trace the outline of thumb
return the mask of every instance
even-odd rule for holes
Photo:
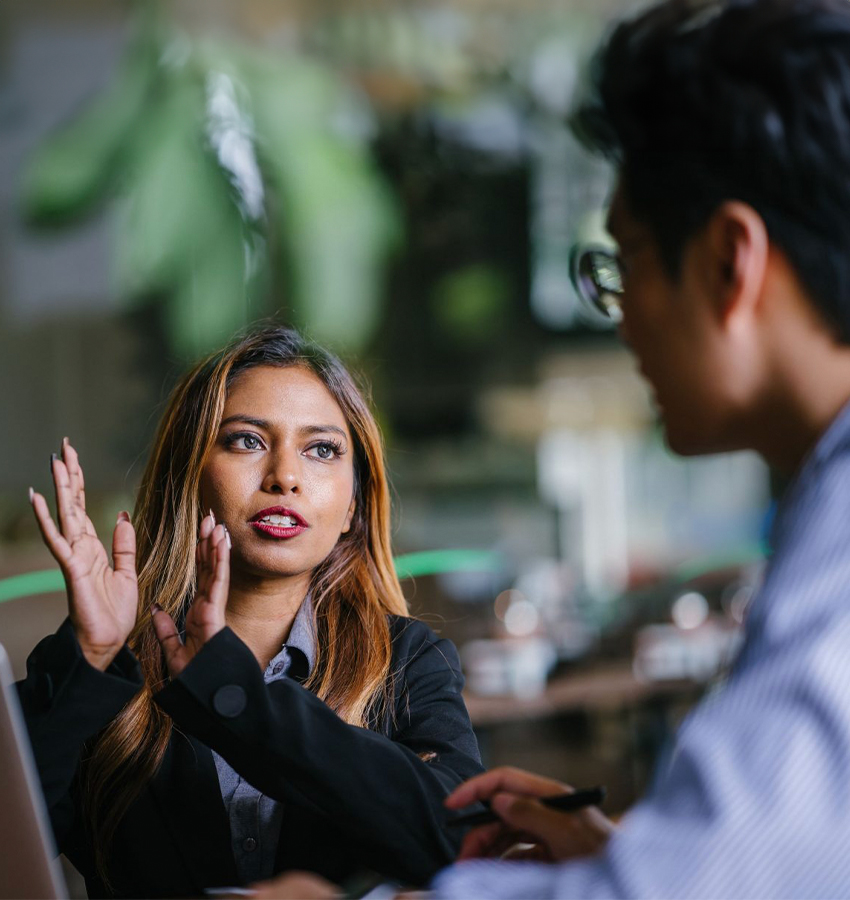
[[[130,520],[129,514],[125,511],[119,513],[113,535],[113,563],[115,571],[136,576],[136,545],[135,532]]]
[[[230,555],[231,539],[225,526],[221,526],[224,530],[224,535],[213,548],[214,564],[214,571],[213,580],[209,590],[209,599],[222,623],[224,622],[224,617],[229,591],[230,565]]]
[[[156,604],[152,608],[152,622],[155,633],[163,652],[169,674],[176,677],[185,665],[182,659],[183,642],[171,616]]]

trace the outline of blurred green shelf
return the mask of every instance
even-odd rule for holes
[[[472,550],[437,550],[412,553],[397,557],[395,561],[396,570],[400,579],[426,575],[462,571],[486,571],[495,570],[498,566],[498,556],[490,551]],[[52,569],[37,571],[0,579],[0,603],[40,594],[60,591],[64,590],[64,581],[61,571]]]
[[[64,581],[61,571],[52,569],[32,572],[6,578],[0,580],[0,602],[4,602],[38,594],[55,592],[64,590]]]

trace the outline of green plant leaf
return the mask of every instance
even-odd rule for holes
[[[261,164],[271,186],[276,190],[282,207],[281,250],[292,266],[293,310],[297,322],[316,339],[345,351],[360,350],[372,335],[378,322],[383,261],[400,236],[400,219],[393,198],[362,145],[333,127],[334,116],[351,100],[346,86],[312,63],[290,59],[284,64],[253,56],[244,63],[243,78],[250,91]]]
[[[130,300],[170,289],[187,268],[195,269],[211,244],[218,241],[222,233],[232,234],[239,221],[238,211],[231,199],[229,187],[215,160],[205,146],[203,131],[204,96],[199,78],[189,70],[173,74],[166,86],[165,98],[152,110],[145,133],[137,143],[128,179],[129,189],[122,218],[122,232],[118,245],[117,274],[121,294]]]
[[[509,308],[509,285],[503,273],[491,265],[477,262],[450,273],[441,279],[435,288],[432,298],[432,306],[437,319],[448,334],[463,342],[486,343],[503,327]]]
[[[295,312],[299,323],[316,339],[342,350],[361,350],[373,334],[379,319],[383,263],[397,233],[397,221],[391,197],[377,177],[366,168],[362,156],[322,135],[304,136],[290,157],[280,162],[287,167],[281,175],[286,214],[285,239],[290,249]]]
[[[194,359],[219,347],[255,317],[252,293],[253,281],[246,270],[246,235],[240,220],[236,216],[221,221],[221,228],[216,234],[210,235],[207,244],[196,254],[191,263],[179,272],[179,277],[165,307],[165,319],[173,347],[185,359]]]

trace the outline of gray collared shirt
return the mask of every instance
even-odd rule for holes
[[[241,777],[220,755],[213,751],[223,801],[229,818],[232,850],[240,880],[247,883],[272,877],[283,812],[282,804],[264,795]],[[269,663],[263,675],[266,684],[288,677],[306,678],[313,669],[315,658],[315,638],[311,600],[309,594],[302,603],[292,625],[288,639],[280,651]]]

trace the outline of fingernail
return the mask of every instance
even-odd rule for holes
[[[209,512],[209,516],[210,516],[215,526],[216,522],[216,521],[214,513],[212,509],[210,508]]]
[[[32,505],[34,498],[34,489],[30,486],[28,490],[29,501]]]
[[[58,457],[56,453],[52,452],[50,458],[50,470],[52,475],[53,469],[53,464],[57,461]]]
[[[223,525],[225,536],[227,542],[228,548],[232,549],[232,542],[229,530],[226,525]]]
[[[129,522],[131,521],[129,513],[123,510],[118,513],[117,522]]]
[[[64,453],[66,448],[68,444],[68,438],[63,436],[61,447],[60,456],[64,462]]]

